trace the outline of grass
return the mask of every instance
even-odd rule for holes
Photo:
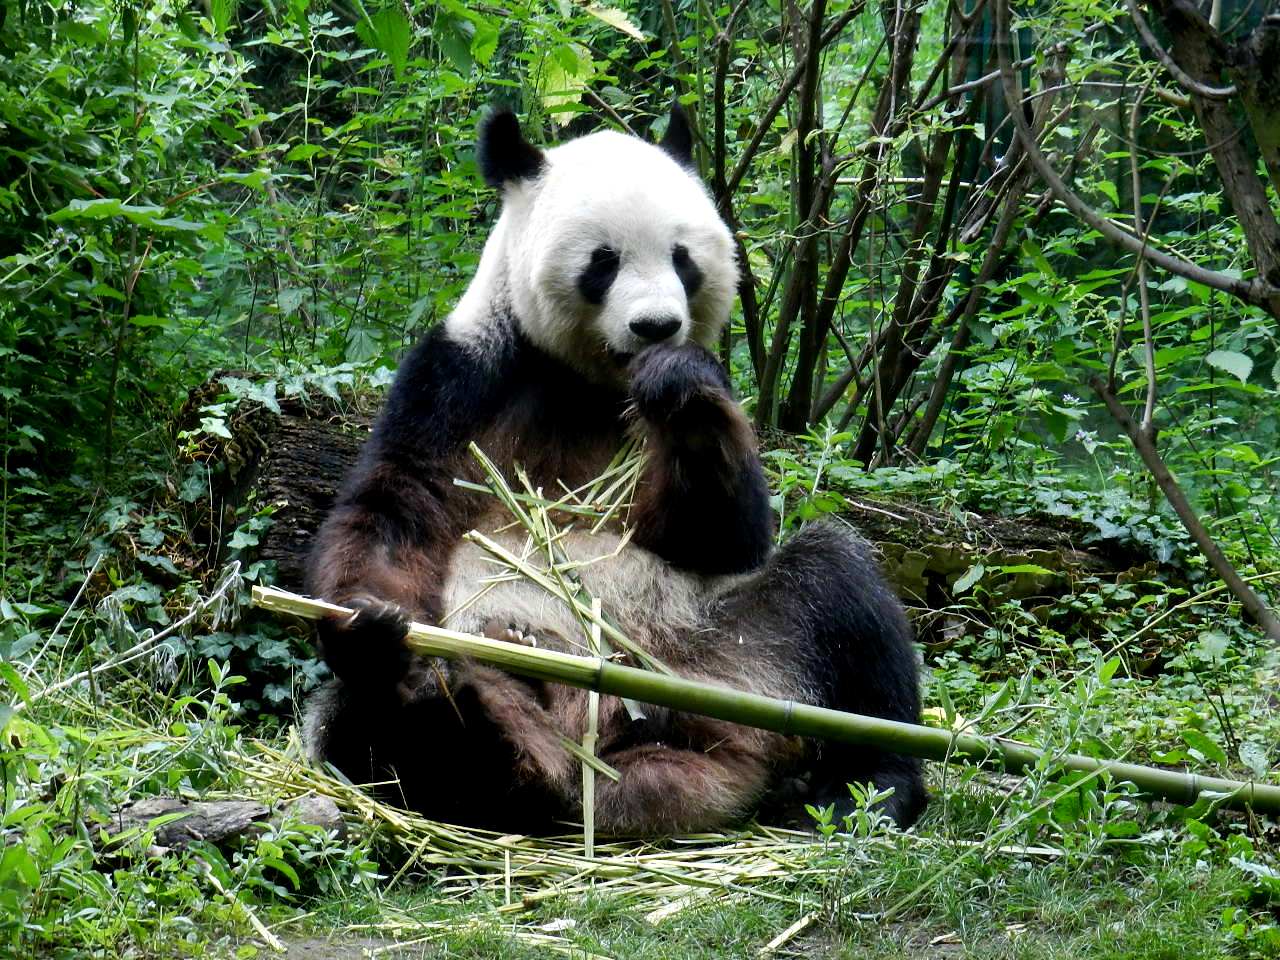
[[[1133,849],[1047,856],[998,855],[954,872],[930,886],[928,896],[904,917],[886,924],[875,914],[964,853],[940,844],[900,839],[867,855],[856,843],[832,849],[821,873],[781,887],[792,901],[712,898],[651,923],[620,898],[599,893],[540,901],[521,921],[527,927],[562,927],[561,939],[592,954],[631,958],[714,958],[754,956],[809,907],[835,906],[816,923],[773,955],[824,958],[964,956],[982,957],[1205,958],[1237,953],[1219,936],[1222,912],[1233,908],[1239,880],[1226,864],[1210,865],[1178,850],[1176,841],[1149,841],[1135,857]],[[307,919],[311,929],[413,940],[436,923],[452,926],[446,939],[449,956],[486,957],[501,942],[501,956],[545,956],[546,946],[524,945],[493,923],[472,931],[457,928],[462,922],[500,910],[502,901],[475,894],[463,908],[447,902],[448,885],[427,883],[392,891],[376,904],[368,900],[328,901]],[[839,902],[851,890],[867,891],[865,898]],[[929,840],[937,825],[926,821],[920,833]]]
[[[70,768],[72,757],[30,735],[55,728],[65,747],[83,736],[83,749],[73,751],[77,772],[60,787],[51,810],[29,799],[30,821],[75,822],[68,800],[89,800],[96,785],[143,794],[176,790],[274,799],[307,791],[329,793],[346,811],[354,830],[342,840],[287,827],[228,850],[201,849],[155,857],[139,846],[104,861],[105,845],[90,832],[74,845],[82,854],[50,859],[27,899],[32,926],[59,918],[15,956],[275,956],[248,920],[250,913],[298,957],[503,957],[728,958],[732,957],[887,958],[893,957],[1128,958],[1266,957],[1277,942],[1274,891],[1254,881],[1240,863],[1274,864],[1273,835],[1254,834],[1246,818],[1143,804],[1121,792],[1066,789],[1054,776],[1020,779],[961,769],[943,784],[932,766],[935,801],[915,830],[903,835],[870,818],[849,834],[750,829],[724,835],[651,843],[598,841],[595,871],[582,857],[580,834],[535,839],[504,837],[429,823],[376,803],[356,789],[298,762],[296,741],[257,741],[234,728],[234,678],[221,674],[205,697],[166,702],[127,682],[117,692],[141,694],[132,706],[71,695],[38,702],[8,735],[23,736],[28,761]],[[808,921],[769,954],[761,951],[796,923]]]
[[[1175,765],[1221,776],[1270,778],[1280,726],[1269,697],[1277,685],[1276,659],[1214,594],[1159,620],[1180,595],[1135,610],[1123,594],[1103,603],[1109,628],[1100,642],[1043,629],[1015,603],[995,609],[984,632],[929,653],[924,692],[932,723],[1008,735],[1042,746],[1047,756],[1022,778],[931,764],[932,805],[912,832],[896,833],[865,807],[842,831],[819,815],[813,831],[747,827],[724,834],[647,843],[597,838],[588,858],[581,830],[556,838],[506,837],[434,823],[376,802],[352,785],[305,764],[292,729],[261,724],[238,706],[239,693],[253,688],[223,662],[184,656],[208,630],[241,637],[247,627],[213,623],[242,604],[247,585],[231,572],[203,595],[174,600],[153,631],[120,628],[119,609],[68,616],[89,642],[81,653],[47,630],[28,664],[0,661],[8,698],[0,750],[0,957],[291,957],[333,960],[366,954],[391,957],[834,958],[1259,958],[1280,956],[1280,830],[1270,822],[1200,804],[1191,809],[1148,803],[1117,783],[1084,781],[1057,762],[1068,751]],[[109,839],[110,811],[131,799],[159,795],[253,797],[273,804],[308,792],[329,795],[344,810],[351,830],[341,837],[286,823],[230,846],[156,852],[145,836],[123,845]],[[584,627],[607,626],[568,568],[557,568],[550,511],[568,503],[579,520],[609,512],[635,471],[620,459],[607,485],[552,500],[499,487],[549,565],[551,586],[581,603]],[[1159,670],[1129,669],[1138,634],[1164,651]]]

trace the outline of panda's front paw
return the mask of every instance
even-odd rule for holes
[[[638,354],[630,365],[631,385],[630,393],[639,414],[651,423],[666,423],[699,410],[719,409],[725,402],[732,402],[728,376],[719,362],[706,348],[694,343],[686,343],[678,346],[662,344],[650,347]]]
[[[330,668],[349,690],[358,695],[382,696],[393,695],[404,704],[421,698],[436,688],[439,671],[411,652],[405,642],[411,620],[398,604],[362,594],[345,601],[353,613],[332,615],[319,622],[320,651]]]

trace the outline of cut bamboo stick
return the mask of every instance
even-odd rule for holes
[[[585,657],[487,639],[414,622],[410,627],[407,642],[419,654],[454,659],[467,657],[528,678],[555,682],[786,734],[839,741],[937,761],[967,763],[1019,773],[1034,767],[1045,757],[1044,751],[1015,741],[938,729],[778,699],[626,666],[601,658]],[[1240,781],[1070,754],[1053,758],[1066,769],[1132,783],[1149,795],[1181,804],[1192,804],[1203,794],[1213,794],[1216,802],[1225,807],[1280,815],[1280,786]],[[352,614],[350,609],[274,588],[254,586],[253,604],[266,610],[311,619]]]

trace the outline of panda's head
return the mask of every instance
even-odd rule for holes
[[[732,238],[694,170],[691,158],[692,139],[685,114],[675,107],[660,145],[614,132],[596,132],[543,152],[525,140],[513,115],[503,110],[490,115],[481,128],[477,154],[487,182],[502,190],[503,210],[468,298],[474,302],[456,320],[478,319],[480,297],[504,296],[524,334],[539,347],[601,382],[621,382],[629,359],[650,344],[693,341],[712,346],[729,314],[737,280]]]

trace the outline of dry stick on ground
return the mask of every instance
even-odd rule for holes
[[[474,636],[413,622],[405,641],[413,651],[427,657],[468,658],[535,680],[559,683],[789,735],[832,740],[932,760],[973,764],[1017,773],[1036,768],[1046,757],[1045,751],[1018,742],[844,712],[751,693],[622,665],[603,658],[584,657]],[[1065,770],[1129,782],[1151,795],[1186,805],[1204,794],[1210,792],[1221,806],[1280,815],[1280,786],[1244,782],[1064,753],[1053,757]],[[272,588],[253,586],[253,605],[276,612],[311,619],[354,614],[351,609]]]
[[[1011,63],[1009,23],[1009,0],[996,0],[996,46],[1006,100],[1027,157],[1048,186],[1069,210],[1106,237],[1138,256],[1181,276],[1227,292],[1248,303],[1268,307],[1280,292],[1261,279],[1245,281],[1232,278],[1151,247],[1145,230],[1135,235],[1091,208],[1061,180],[1041,152],[1023,114],[1021,93]],[[1089,382],[1118,424],[1122,427],[1184,526],[1210,564],[1237,597],[1248,616],[1259,625],[1268,637],[1280,643],[1280,620],[1241,577],[1208,532],[1156,449],[1154,428],[1136,425],[1114,393],[1114,385],[1096,376]]]

